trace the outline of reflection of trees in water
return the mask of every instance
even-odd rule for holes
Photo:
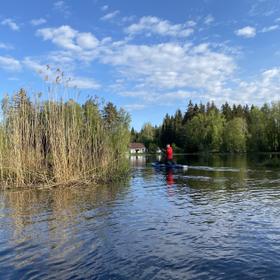
[[[178,160],[182,163],[187,164],[191,167],[197,167],[197,169],[189,168],[187,174],[190,178],[188,178],[188,185],[194,188],[209,189],[226,189],[230,187],[233,183],[240,184],[241,187],[248,177],[248,164],[247,157],[242,155],[217,155],[210,154],[206,155],[192,155],[180,156]]]
[[[108,215],[113,212],[113,208],[117,199],[124,200],[128,186],[127,182],[123,182],[119,184],[113,184],[109,186],[94,186],[75,188],[69,188],[61,187],[56,189],[46,190],[37,190],[33,189],[16,191],[7,191],[0,193],[0,202],[2,205],[0,216],[0,224],[3,226],[1,234],[2,242],[6,246],[1,250],[9,249],[9,265],[14,266],[16,274],[20,269],[25,276],[27,266],[36,269],[33,265],[34,263],[44,271],[48,271],[48,266],[52,264],[58,264],[62,272],[61,278],[63,278],[63,266],[70,266],[73,261],[75,262],[75,256],[79,257],[83,252],[80,247],[84,245],[86,239],[94,233],[91,231],[97,227],[101,220],[106,222]]]
[[[43,239],[56,240],[63,243],[72,235],[81,230],[81,219],[85,218],[84,213],[97,208],[102,205],[106,204],[107,212],[112,207],[117,197],[125,196],[125,191],[128,186],[127,181],[122,183],[102,186],[96,186],[73,188],[60,187],[56,189],[48,190],[37,190],[31,189],[22,191],[6,191],[2,193],[2,200],[4,205],[4,209],[9,209],[9,217],[11,220],[11,229],[12,239],[17,243],[32,240],[36,234],[36,242]],[[103,215],[108,215],[105,211]]]
[[[265,174],[264,167],[260,166],[258,162],[247,155],[209,154],[207,155],[177,155],[176,158],[178,163],[186,164],[190,166],[199,167],[196,169],[189,168],[185,173],[179,170],[174,170],[169,173],[165,170],[156,170],[152,168],[141,169],[136,171],[136,175],[148,181],[156,180],[160,179],[169,186],[174,185],[175,190],[175,194],[182,195],[190,193],[194,195],[194,199],[199,199],[199,192],[203,195],[209,195],[209,199],[215,199],[220,200],[226,195],[230,195],[235,193],[239,193],[247,192],[250,187],[258,184],[261,186],[267,187],[264,182],[269,174]],[[147,162],[155,161],[155,157],[147,158]]]
[[[186,174],[178,175],[176,178],[176,193],[181,196],[187,196],[195,202],[193,203],[204,203],[208,200],[214,201],[215,199],[219,204],[231,199],[245,199],[246,196],[250,196],[253,189],[272,189],[279,185],[279,181],[277,173],[272,170],[268,170],[261,165],[256,159],[256,157],[249,157],[246,155],[221,155],[195,156],[187,156],[180,161],[199,168],[195,169],[189,169]]]

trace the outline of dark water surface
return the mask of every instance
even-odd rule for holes
[[[80,188],[61,188],[50,190],[5,191],[0,193],[0,279],[279,279],[280,275],[280,169],[263,167],[256,158],[216,156],[208,158],[184,156],[176,160],[192,166],[187,172],[177,171],[155,170],[148,165],[145,158],[132,158],[133,171],[128,181],[117,185]]]

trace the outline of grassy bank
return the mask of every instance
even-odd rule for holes
[[[129,117],[124,111],[118,110],[111,102],[101,107],[97,101],[90,99],[81,105],[73,100],[64,101],[53,98],[44,101],[38,96],[30,98],[24,90],[20,90],[17,94],[2,101],[2,116],[0,130],[0,180],[3,186],[15,185],[20,186],[44,184],[45,185],[68,184],[88,183],[112,180],[124,172],[128,168],[124,161],[130,136],[129,129]]]

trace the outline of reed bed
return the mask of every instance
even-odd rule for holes
[[[123,110],[119,110],[111,103],[106,104],[101,107],[96,100],[90,99],[81,105],[71,99],[65,101],[54,97],[46,100],[38,96],[32,98],[22,89],[12,97],[6,97],[2,102],[2,115],[0,127],[0,180],[3,186],[18,186],[43,185],[48,186],[84,184],[111,181],[124,174],[127,170],[128,166],[125,160],[125,154],[130,140],[129,125],[129,116]]]

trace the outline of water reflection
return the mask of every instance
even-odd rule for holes
[[[172,169],[168,169],[166,173],[167,173],[166,176],[166,181],[168,186],[172,186],[175,182],[174,180],[173,171]]]
[[[132,167],[142,167],[146,166],[147,159],[146,156],[142,155],[131,155],[130,158],[130,162]]]
[[[192,166],[187,172],[176,170],[155,170],[150,164],[155,158],[142,156],[131,158],[132,172],[129,182],[113,185],[76,188],[59,188],[51,190],[33,190],[0,192],[0,276],[4,275],[6,279],[79,279],[243,279],[277,279],[280,272],[280,187],[279,170],[265,168],[248,158],[236,157],[207,157],[187,156],[177,157],[177,162]]]
[[[74,275],[71,271],[71,266],[95,248],[96,244],[89,244],[88,250],[84,250],[88,234],[102,225],[106,225],[107,218],[111,215],[117,199],[123,200],[127,193],[129,185],[124,183],[120,185],[85,187],[81,189],[69,188],[59,188],[52,190],[41,190],[9,191],[1,193],[0,200],[3,207],[0,218],[0,248],[0,275],[6,275],[5,279],[29,279],[27,272],[45,278],[48,271],[47,267],[50,266],[59,269],[68,271],[68,275]],[[98,230],[90,238],[90,243],[97,238]],[[56,277],[65,279],[64,274],[57,271]],[[7,265],[11,267],[10,272],[4,271]],[[36,270],[41,266],[41,272]]]

